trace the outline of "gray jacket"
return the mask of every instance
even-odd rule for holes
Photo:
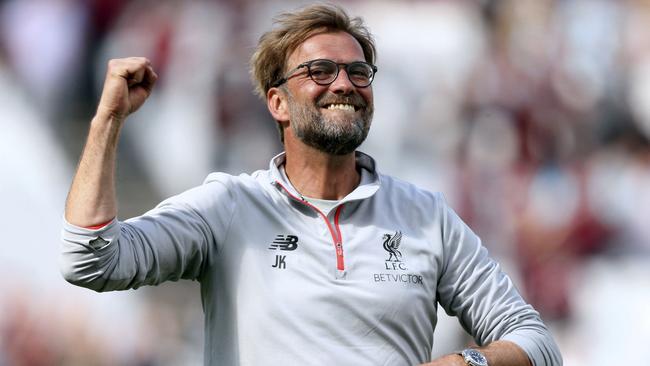
[[[235,176],[219,173],[210,174],[203,185],[168,199],[146,214],[123,222],[114,221],[99,230],[89,230],[64,223],[61,269],[65,279],[74,284],[98,291],[121,290],[181,279],[200,280],[205,322],[205,365],[412,365],[430,361],[438,303],[448,314],[456,316],[479,345],[502,339],[516,343],[526,351],[535,366],[562,364],[560,353],[538,313],[522,299],[510,280],[490,257],[478,238],[447,205],[441,196],[377,172],[372,157],[357,152],[357,163],[362,173],[362,183],[326,216],[304,200],[278,170],[284,161],[283,153],[272,159],[269,170]]]

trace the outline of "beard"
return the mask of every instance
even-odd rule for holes
[[[291,118],[291,127],[295,136],[307,145],[330,155],[345,155],[355,151],[367,137],[371,123],[374,109],[372,105],[365,102],[363,98],[357,94],[353,94],[346,96],[340,96],[329,94],[323,94],[313,105],[297,102],[289,92],[289,101],[288,106]],[[326,105],[335,103],[350,104],[359,108],[360,114],[356,113],[352,116],[343,115],[335,116],[324,116],[320,108]]]

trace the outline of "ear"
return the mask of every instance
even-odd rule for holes
[[[273,87],[267,91],[267,106],[271,114],[276,121],[281,122],[289,122],[289,115],[286,95],[281,89]]]

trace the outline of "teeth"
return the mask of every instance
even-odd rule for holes
[[[355,110],[354,106],[353,106],[349,104],[331,104],[326,108],[330,110],[334,110],[336,109],[338,110],[353,111]]]

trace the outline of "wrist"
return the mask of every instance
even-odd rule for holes
[[[116,123],[120,126],[125,119],[126,119],[126,115],[123,115],[107,108],[103,107],[100,105],[97,109],[95,115],[92,120],[92,122],[98,121],[105,122]]]
[[[456,354],[449,354],[431,361],[432,362],[428,363],[420,366],[468,366],[465,362],[463,357],[459,354],[455,353]]]
[[[463,358],[465,364],[469,366],[489,366],[486,358],[484,354],[480,351],[476,349],[469,348],[461,351],[456,354]]]
[[[102,112],[98,110],[96,115],[91,119],[89,136],[95,136],[99,137],[99,141],[105,141],[109,146],[116,145],[124,120],[124,118],[105,112]]]

